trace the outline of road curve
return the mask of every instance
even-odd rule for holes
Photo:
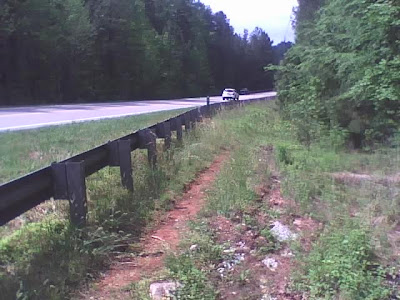
[[[192,107],[201,106],[206,104],[206,97],[200,98],[188,98],[172,100],[160,100],[104,103],[83,104],[61,105],[37,106],[33,106],[9,108],[0,108],[0,132],[21,130],[80,122],[112,118],[116,118],[147,113]],[[248,95],[241,95],[239,99],[245,100],[277,95],[275,92],[267,92]],[[210,97],[210,103],[222,102],[221,96]]]

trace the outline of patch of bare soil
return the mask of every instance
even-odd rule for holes
[[[272,154],[273,148],[271,146],[264,149],[263,158],[270,171],[270,177],[264,179],[262,184],[256,188],[259,198],[257,204],[238,214],[230,219],[220,216],[212,218],[209,223],[217,239],[217,243],[227,245],[229,251],[234,252],[236,257],[241,256],[242,261],[224,272],[216,273],[214,282],[218,282],[217,287],[220,293],[220,298],[229,300],[240,299],[268,300],[272,299],[281,300],[294,300],[307,299],[307,295],[292,290],[290,285],[293,271],[298,267],[294,259],[294,255],[290,247],[290,241],[279,242],[271,236],[263,234],[265,228],[271,228],[272,224],[277,221],[285,225],[296,235],[299,242],[304,251],[309,251],[313,242],[322,228],[322,224],[308,217],[304,217],[291,213],[296,205],[290,200],[283,197],[281,193],[279,176],[276,170]]]
[[[92,299],[96,300],[107,299],[128,299],[130,294],[122,289],[134,282],[138,281],[142,278],[155,272],[161,270],[164,265],[165,254],[176,249],[180,241],[180,236],[185,232],[187,221],[193,218],[203,207],[205,198],[204,194],[206,189],[212,184],[220,170],[223,163],[229,155],[225,152],[214,160],[210,167],[201,172],[194,181],[187,186],[185,192],[181,198],[177,200],[174,209],[165,214],[165,215],[156,228],[144,234],[140,247],[144,251],[138,256],[125,255],[113,262],[110,269],[104,274],[103,278],[94,284],[93,288],[89,291],[80,293],[79,299]]]
[[[400,173],[392,175],[382,176],[376,176],[368,174],[359,174],[347,172],[341,172],[337,173],[333,173],[329,175],[338,183],[350,184],[357,185],[367,181],[387,186],[400,184]]]

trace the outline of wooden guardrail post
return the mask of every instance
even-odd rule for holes
[[[203,111],[202,107],[197,107],[197,109],[195,111],[195,121],[198,122],[202,122],[203,120]]]
[[[131,144],[129,140],[119,140],[118,142],[119,162],[121,178],[122,185],[130,191],[133,192],[134,188],[133,183],[132,169],[131,148]]]
[[[139,148],[142,149],[147,149],[148,153],[148,160],[150,164],[153,168],[155,168],[157,163],[157,159],[156,140],[156,136],[152,130],[148,129],[143,129],[138,132],[139,136]]]
[[[183,115],[185,128],[185,132],[187,132],[188,133],[191,129],[191,115],[190,110],[189,112],[185,112]]]
[[[164,149],[166,150],[170,148],[171,144],[171,126],[169,121],[164,121],[166,122],[158,123],[156,126],[156,134],[158,138],[163,138],[164,140]]]
[[[207,113],[206,114],[209,119],[211,117],[211,113],[210,100],[210,96],[207,96],[206,101],[206,106],[207,104],[206,109]]]
[[[172,130],[176,131],[177,139],[178,141],[182,141],[182,117],[176,117],[170,120],[171,127],[171,131]]]
[[[133,193],[134,188],[133,183],[132,169],[131,148],[131,144],[130,140],[117,140],[108,144],[109,150],[109,166],[119,166],[120,168],[121,182],[124,187]]]
[[[190,115],[190,119],[191,129],[195,129],[196,127],[196,121],[198,121],[198,110],[196,109],[192,109],[194,110],[189,111]]]
[[[86,225],[87,206],[86,187],[85,177],[84,162],[76,162],[54,163],[52,165],[54,184],[54,199],[68,199],[70,206],[70,220],[72,224],[78,227],[82,227]]]

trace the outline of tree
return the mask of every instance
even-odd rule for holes
[[[291,118],[307,124],[317,124],[330,129],[335,128],[347,132],[356,119],[361,121],[361,135],[365,142],[384,141],[398,130],[400,119],[400,64],[399,31],[400,3],[388,0],[377,1],[371,0],[364,1],[356,0],[333,0],[328,2],[316,1],[322,8],[309,14],[299,15],[296,25],[296,45],[290,49],[278,74],[279,97],[282,109]],[[306,135],[312,136],[318,132],[308,127]],[[304,8],[300,7],[299,13]]]
[[[267,34],[259,28],[249,36],[247,32],[243,38],[235,34],[225,14],[221,12],[214,13],[202,3],[192,0],[17,0],[4,0],[0,12],[0,53],[5,59],[0,60],[0,100],[2,105],[12,105],[26,103],[60,103],[78,101],[95,101],[204,95],[219,92],[224,88],[230,86],[238,88],[245,86],[251,89],[264,89],[272,86],[272,77],[261,70],[272,61],[271,43]]]

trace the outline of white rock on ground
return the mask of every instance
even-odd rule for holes
[[[175,291],[181,286],[178,282],[172,281],[164,281],[162,282],[155,282],[150,285],[150,296],[152,300],[162,300],[166,298],[167,297],[172,297]]]
[[[266,294],[260,299],[263,300],[276,300],[279,298],[274,297],[270,296],[272,295]]]
[[[286,241],[293,240],[297,238],[297,234],[293,233],[286,225],[284,225],[278,221],[276,221],[272,223],[272,227],[270,230],[271,234],[279,241],[281,242]]]
[[[276,270],[278,266],[278,262],[273,258],[267,256],[262,262],[264,265],[268,267],[271,271],[275,271]]]

